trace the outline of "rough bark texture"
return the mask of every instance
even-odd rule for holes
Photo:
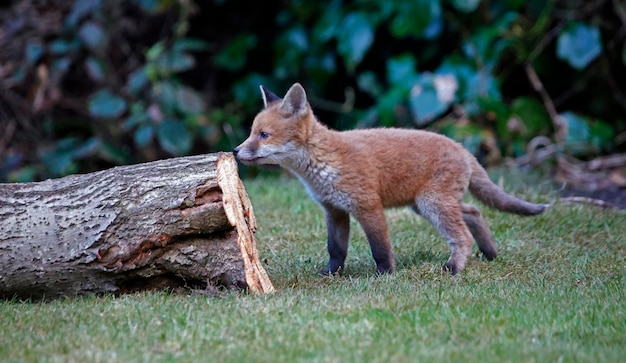
[[[259,260],[253,233],[256,227],[253,211],[244,187],[239,178],[235,159],[228,152],[206,155],[171,159],[136,165],[119,167],[99,172],[34,183],[16,184],[0,184],[0,298],[49,298],[79,294],[108,292],[119,293],[151,289],[184,288],[203,289],[217,285],[261,293],[274,291],[272,285]]]

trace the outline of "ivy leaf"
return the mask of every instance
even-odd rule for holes
[[[570,66],[578,70],[582,70],[586,67],[596,58],[602,53],[603,48],[599,29],[594,26],[589,26],[583,23],[577,22],[569,26],[559,37],[557,41],[557,57],[562,60],[566,61]]]
[[[73,3],[72,9],[69,14],[65,19],[65,24],[72,28],[77,25],[82,18],[91,13],[97,12],[95,11],[102,6],[103,0],[78,0]]]
[[[190,88],[185,86],[180,85],[176,87],[175,92],[176,105],[178,109],[182,112],[192,114],[196,114],[200,113],[204,111],[206,107],[204,101],[199,93]]]
[[[127,110],[127,104],[124,99],[111,93],[109,90],[105,89],[95,93],[88,99],[88,108],[91,115],[98,118],[113,119],[122,115]]]
[[[441,1],[423,0],[413,0],[413,1],[396,2],[396,11],[391,21],[390,28],[391,34],[397,38],[403,38],[410,36],[423,37],[427,39],[432,39],[439,35],[443,27]]]
[[[37,63],[44,53],[44,49],[42,45],[39,43],[34,42],[36,43],[28,43],[26,46],[26,58],[28,62],[28,63],[33,64]]]
[[[142,67],[134,71],[129,74],[127,82],[127,87],[130,92],[134,95],[138,95],[144,88],[148,84],[149,80],[146,71],[145,67]]]
[[[357,84],[359,89],[367,93],[373,97],[379,97],[383,92],[383,88],[380,84],[377,78],[375,73],[371,71],[366,71],[361,73],[357,77]]]
[[[511,106],[511,112],[520,118],[526,129],[528,136],[538,134],[543,130],[547,129],[551,123],[549,116],[543,105],[536,99],[528,97],[518,97],[513,102]]]
[[[135,131],[134,136],[135,143],[140,147],[144,147],[148,145],[152,139],[154,134],[154,129],[153,125],[149,124],[140,127]]]
[[[187,128],[182,122],[173,120],[166,120],[166,121],[158,125],[157,132],[157,138],[162,149],[173,155],[184,155],[190,151],[192,144],[192,138],[190,133]]]
[[[205,41],[200,39],[192,38],[182,38],[175,41],[173,45],[173,50],[178,52],[193,51],[201,51],[205,50],[209,48],[209,44]]]
[[[338,51],[342,56],[347,67],[350,71],[354,71],[355,67],[360,63],[372,44],[374,39],[374,31],[367,17],[362,12],[356,12],[348,15],[343,19],[340,30],[337,35],[338,46]]]
[[[189,70],[195,66],[195,59],[189,54],[178,51],[171,51],[163,52],[158,59],[157,64],[159,68],[163,71],[168,72],[181,72]]]
[[[247,58],[246,55],[248,51],[255,47],[257,43],[257,39],[255,35],[249,34],[240,34],[231,40],[226,47],[219,52],[213,59],[215,64],[220,67],[230,71],[236,71],[240,70],[244,67]]]
[[[376,109],[379,115],[380,119],[381,125],[387,127],[395,125],[397,118],[396,111],[405,99],[406,101],[407,93],[404,89],[397,87],[393,87],[387,92],[378,98]]]
[[[587,149],[590,138],[590,131],[589,124],[587,119],[569,111],[559,115],[565,122],[567,125],[567,133],[565,139],[565,143],[566,149],[575,154],[583,152]]]
[[[410,93],[409,104],[415,121],[417,125],[422,126],[443,114],[450,106],[454,102],[458,88],[458,82],[455,76],[451,74],[434,74],[426,73],[421,75],[418,83],[413,86]]]
[[[480,3],[480,0],[451,0],[451,4],[459,11],[461,12],[468,13],[472,12],[477,8]]]
[[[88,74],[92,80],[97,81],[102,81],[106,78],[106,74],[103,62],[93,57],[89,56],[85,63],[85,67]]]
[[[387,77],[390,83],[394,85],[398,85],[412,83],[415,76],[416,62],[415,57],[411,54],[404,54],[397,57],[391,58],[387,60]]]
[[[94,51],[102,51],[107,45],[108,41],[108,37],[106,33],[98,23],[92,22],[87,22],[82,25],[79,31],[79,35],[81,39],[85,44],[88,48]]]

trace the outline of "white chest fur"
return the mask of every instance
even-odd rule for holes
[[[340,190],[337,186],[340,176],[340,171],[324,163],[309,163],[299,170],[292,170],[299,178],[304,185],[311,197],[317,202],[321,204],[329,204],[339,209],[351,212],[354,208],[354,202],[346,192]]]

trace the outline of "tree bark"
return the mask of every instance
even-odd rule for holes
[[[98,172],[33,183],[0,185],[0,298],[46,298],[93,293],[122,293],[153,289],[208,289],[217,285],[232,289],[246,289],[255,293],[273,292],[273,286],[260,262],[253,233],[256,227],[252,205],[238,175],[236,162],[230,153],[213,154],[164,160],[136,165],[118,167]]]

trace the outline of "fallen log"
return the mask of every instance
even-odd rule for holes
[[[246,289],[254,293],[273,292],[273,287],[259,259],[253,234],[256,224],[251,203],[238,175],[236,162],[230,152],[171,159],[135,165],[116,167],[108,170],[33,183],[0,184],[0,298],[48,298],[95,293],[122,293],[156,289],[210,289],[215,286],[223,286],[229,289]]]

